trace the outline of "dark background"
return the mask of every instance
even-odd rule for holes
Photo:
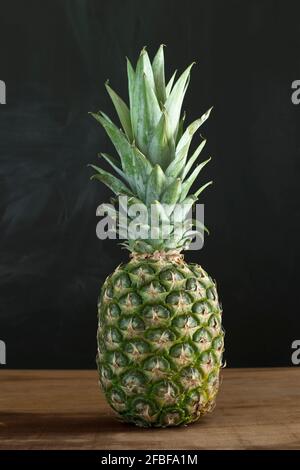
[[[206,223],[211,231],[201,252],[187,252],[186,258],[201,264],[217,279],[224,308],[224,324],[226,332],[226,358],[228,366],[276,366],[291,365],[291,342],[300,337],[299,286],[299,239],[300,217],[299,193],[300,107],[291,103],[291,82],[300,78],[300,9],[296,1],[242,1],[90,0],[66,0],[20,1],[0,1],[0,77],[7,85],[7,105],[0,105],[0,337],[7,345],[7,368],[93,368],[96,349],[96,300],[102,281],[128,255],[113,241],[102,242],[96,238],[96,206],[110,197],[109,189],[89,180],[88,162],[97,162],[96,155],[99,151],[111,151],[112,147],[102,129],[87,115],[88,111],[102,109],[115,118],[113,109],[103,85],[108,76],[114,89],[127,98],[125,55],[135,62],[141,48],[146,44],[151,55],[164,42],[168,78],[175,67],[180,70],[196,59],[185,103],[189,123],[214,104],[214,112],[202,131],[208,140],[205,156],[212,155],[213,159],[202,174],[203,181],[213,178],[215,185],[205,192]]]

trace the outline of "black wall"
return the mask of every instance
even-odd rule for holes
[[[206,223],[211,232],[202,251],[187,253],[186,258],[200,263],[217,279],[224,308],[224,323],[226,331],[226,357],[228,366],[274,366],[291,365],[291,342],[300,337],[300,319],[298,299],[300,207],[299,203],[300,107],[291,102],[291,83],[300,78],[300,9],[294,1],[199,0],[195,1],[137,0],[55,0],[31,1],[1,0],[0,5],[0,77],[7,85],[7,105],[0,105],[0,337],[7,345],[7,368],[94,368],[96,323],[96,299],[103,279],[128,255],[113,241],[100,242],[95,235],[97,205],[109,198],[110,192],[98,183],[89,181],[88,163],[97,161],[96,154],[100,151],[111,151],[112,147],[101,128],[87,115],[88,111],[102,109],[114,116],[113,110],[103,85],[108,76],[113,87],[126,97],[126,55],[135,61],[141,48],[146,44],[151,54],[164,42],[168,74],[197,60],[185,103],[188,121],[198,117],[213,104],[215,110],[202,132],[209,139],[205,156],[212,155],[213,159],[203,173],[203,181],[213,178],[215,185],[205,192]]]

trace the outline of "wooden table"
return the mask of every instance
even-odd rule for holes
[[[223,382],[215,411],[202,419],[199,423],[186,427],[163,429],[142,429],[119,422],[107,405],[97,386],[97,375],[95,371],[34,371],[0,370],[0,449],[142,449],[146,450],[157,449],[300,449],[300,367],[281,369],[228,369],[223,371]]]

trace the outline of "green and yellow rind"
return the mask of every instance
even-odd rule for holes
[[[101,292],[98,307],[99,316],[97,364],[102,388],[110,405],[124,420],[145,427],[154,426],[167,427],[194,422],[214,407],[219,384],[219,374],[222,363],[223,345],[222,314],[215,283],[200,266],[186,263],[182,260],[140,259],[135,258],[125,265],[121,265],[106,279]]]

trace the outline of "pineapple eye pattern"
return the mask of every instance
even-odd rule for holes
[[[207,382],[210,390],[211,388],[213,391],[218,383],[219,377],[215,372],[212,372],[209,376]]]
[[[213,335],[214,336],[219,334],[220,328],[220,322],[217,315],[213,314],[214,315],[211,315],[208,322],[208,326],[209,326],[211,331]]]
[[[121,318],[119,322],[119,327],[123,334],[123,337],[132,337],[139,334],[141,332],[145,330],[145,325],[143,321],[140,317],[136,316],[128,316]]]
[[[162,376],[167,374],[166,373],[171,369],[170,363],[165,357],[161,356],[153,356],[145,360],[143,366],[143,370],[148,371],[146,372],[151,372],[151,376],[155,378],[158,376]]]
[[[223,351],[224,343],[223,337],[221,335],[213,340],[212,346],[214,351],[221,352]]]
[[[176,408],[169,408],[171,409],[166,409],[162,414],[160,420],[160,422],[163,427],[168,426],[173,426],[181,424],[183,421],[184,415],[183,411]]]
[[[209,403],[209,399],[207,393],[202,389],[197,389],[199,390],[194,390],[190,393],[186,399],[185,404],[185,409],[195,417],[195,419],[199,418],[201,415],[205,413],[206,409],[207,403]]]
[[[103,294],[104,301],[110,300],[113,299],[113,294],[114,296],[113,289],[111,286],[108,286],[104,291],[104,296]]]
[[[167,268],[153,267],[146,263],[131,266],[129,262],[129,267],[119,269],[114,278],[115,284],[108,294],[114,296],[107,302],[104,311],[100,306],[101,322],[98,335],[98,367],[101,386],[105,392],[112,407],[122,415],[124,419],[140,426],[170,426],[197,419],[210,409],[219,385],[218,378],[224,347],[223,334],[221,326],[221,309],[213,298],[214,287],[210,278],[200,268],[201,278],[195,267]]]
[[[170,312],[168,309],[161,305],[149,305],[144,308],[142,315],[145,320],[145,321],[149,323],[154,325],[160,323],[160,321],[165,321],[169,319],[170,317]]]
[[[188,306],[192,303],[192,299],[191,298],[188,294],[183,291],[177,291],[179,292],[174,292],[170,294],[169,295],[167,298],[167,303],[179,307],[184,307]]]
[[[185,279],[182,273],[175,269],[167,269],[160,274],[160,277],[161,281],[166,281],[170,282],[174,284],[177,282]]]
[[[175,317],[172,323],[172,325],[180,330],[183,334],[192,330],[196,328],[198,328],[197,327],[199,323],[195,317],[191,315],[180,315]]]
[[[107,308],[106,313],[106,317],[107,321],[112,322],[116,320],[120,317],[121,312],[120,309],[117,304],[110,304]]]
[[[194,278],[190,278],[186,280],[186,290],[189,291],[195,300],[205,300],[207,295],[205,286],[204,286],[202,282]]]
[[[110,387],[112,383],[113,375],[113,373],[110,367],[106,366],[102,366],[104,367],[98,367],[99,374],[100,376],[100,380],[102,385],[105,389]]]
[[[138,339],[134,339],[136,340],[132,340],[125,343],[124,347],[125,353],[126,351],[131,358],[131,356],[135,359],[136,359],[144,355],[150,351],[150,349],[149,344],[145,341]]]
[[[193,291],[197,291],[198,285],[199,287],[198,281],[194,278],[188,278],[186,282],[186,290]]]
[[[142,420],[142,425],[147,427],[147,423],[151,423],[156,420],[159,412],[156,403],[155,403],[149,399],[144,399],[138,398],[132,401],[132,408],[133,416],[137,418],[138,419]]]
[[[114,282],[114,289],[119,290],[125,290],[131,287],[131,281],[128,274],[124,273],[123,272]]]
[[[151,297],[154,298],[158,295],[167,291],[165,289],[159,282],[155,281],[153,281],[141,288],[141,293],[146,294]]]
[[[143,373],[138,371],[132,370],[130,371],[129,371],[123,376],[122,381],[122,385],[124,390],[127,394],[131,396],[132,395],[141,393],[144,389],[146,381],[146,379]]]
[[[207,298],[212,300],[216,300],[217,298],[217,294],[215,288],[209,288],[208,290],[207,288],[206,294]]]
[[[201,370],[205,376],[211,373],[214,369],[217,364],[217,360],[215,356],[212,351],[206,351],[202,353],[200,357],[201,359]]]
[[[192,389],[197,387],[201,385],[202,376],[201,371],[194,367],[188,367],[183,369],[182,370],[180,375],[181,379],[181,382],[183,385],[185,389]]]
[[[119,411],[123,411],[126,407],[126,398],[124,392],[120,389],[113,388],[108,392],[107,396],[110,403],[115,410]]]
[[[113,376],[113,374],[112,370],[108,367],[102,367],[100,372],[102,377],[106,379],[107,380],[111,380]]]
[[[108,345],[112,346],[116,345],[117,347],[121,342],[123,338],[121,333],[119,332],[117,328],[113,327],[108,327],[105,332],[104,337],[105,340]]]
[[[114,368],[118,369],[126,367],[129,361],[126,355],[119,351],[113,351],[115,352],[111,352],[107,353],[107,361],[110,366]]]
[[[157,329],[148,330],[146,333],[146,338],[152,343],[154,348],[162,348],[166,346],[176,339],[176,337],[175,333],[170,330],[157,328]]]
[[[204,270],[199,266],[194,264],[191,264],[190,267],[191,270],[193,271],[197,278],[204,278],[208,277]]]
[[[140,296],[137,294],[133,292],[131,292],[126,295],[121,297],[119,301],[120,306],[129,310],[142,304],[142,300]]]
[[[172,346],[170,350],[170,355],[175,363],[179,366],[184,366],[193,362],[195,354],[195,352],[192,346],[188,343],[183,343]]]
[[[135,278],[135,282],[138,286],[138,284],[142,285],[150,281],[154,277],[155,273],[155,271],[151,267],[147,265],[145,266],[141,265],[141,266],[135,268],[130,271],[130,274]]]
[[[179,390],[177,386],[173,383],[169,381],[162,381],[157,383],[153,386],[152,392],[155,396],[158,402],[162,402],[169,404],[175,404],[179,393]]]
[[[199,301],[194,304],[192,308],[192,310],[195,314],[199,314],[199,318],[204,319],[208,318],[211,314],[213,310],[212,309],[211,305],[205,300],[203,301]]]
[[[212,346],[212,336],[211,334],[206,328],[202,327],[195,332],[193,336],[193,339],[199,351],[204,351],[210,349]]]

